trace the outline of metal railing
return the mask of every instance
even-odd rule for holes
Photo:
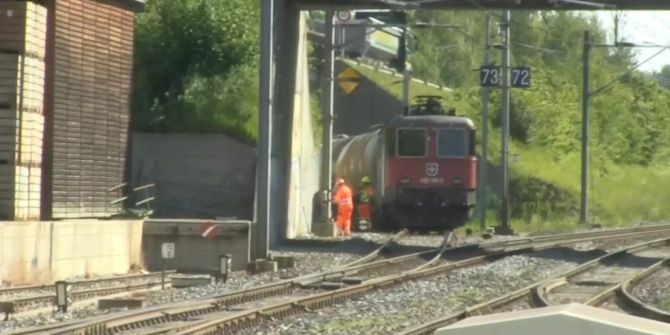
[[[133,188],[127,193],[118,198],[110,201],[109,205],[116,205],[120,203],[127,203],[129,199],[141,199],[128,204],[129,208],[125,208],[124,213],[143,218],[150,217],[154,212],[151,205],[155,198],[154,192],[156,185],[155,183],[150,183]],[[113,192],[122,189],[126,189],[129,183],[121,183],[107,190],[109,192]]]

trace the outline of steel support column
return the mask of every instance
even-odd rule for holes
[[[584,31],[583,44],[583,71],[582,104],[582,140],[581,163],[581,192],[580,223],[587,224],[588,216],[588,179],[589,135],[589,100],[590,96],[589,87],[589,73],[590,51],[591,47],[590,42],[590,31]]]
[[[487,203],[488,194],[487,196],[488,179],[487,175],[488,153],[488,132],[489,93],[490,89],[487,87],[482,87],[482,116],[481,133],[482,137],[481,144],[481,158],[479,161],[479,181],[478,185],[480,190],[479,193],[479,210],[480,228],[483,232],[486,227]],[[486,28],[485,37],[484,65],[486,66],[490,65],[490,50],[491,46],[490,39],[491,13],[486,13],[485,30]]]
[[[501,228],[499,234],[511,234],[510,221],[509,186],[509,162],[508,158],[509,150],[509,134],[510,106],[510,26],[511,14],[509,10],[503,10],[503,22],[501,26],[504,38],[503,44],[502,93],[502,111],[501,115],[502,119],[502,143],[501,150],[503,175],[502,180]]]
[[[327,9],[325,17],[325,39],[324,43],[325,61],[322,68],[321,80],[322,86],[322,113],[323,123],[322,144],[321,159],[320,188],[322,194],[330,191],[332,186],[332,177],[333,173],[332,158],[333,109],[334,83],[334,46],[333,11]],[[320,221],[325,224],[331,217],[331,208],[330,203],[321,203],[321,214]],[[322,200],[330,200],[330,195],[328,198]]]
[[[274,35],[274,0],[261,0],[261,25],[260,48],[259,89],[258,153],[257,165],[255,222],[252,255],[253,259],[267,257],[269,240],[268,235],[268,228],[271,216],[270,201],[270,184],[271,180],[270,151],[272,143],[272,99]]]
[[[295,98],[296,77],[300,18],[300,13],[291,0],[283,0],[276,3],[282,7],[277,9],[279,15],[274,16],[279,20],[277,27],[276,69],[273,83],[274,87],[274,98],[272,118],[270,165],[270,174],[271,178],[270,189],[270,209],[269,222],[270,248],[276,248],[286,236],[286,226],[288,218],[288,205],[290,194],[293,118]]]

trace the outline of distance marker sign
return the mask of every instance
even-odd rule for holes
[[[527,88],[531,86],[531,71],[530,67],[527,67],[515,67],[511,69],[511,86],[521,88]]]
[[[480,69],[480,86],[485,87],[497,87],[502,86],[503,82],[502,78],[503,74],[502,68],[498,66],[482,66]],[[510,68],[510,86],[517,88],[529,88],[531,85],[531,71],[530,67],[524,66],[514,67]]]
[[[496,87],[501,85],[502,81],[501,77],[502,73],[501,68],[496,66],[482,66],[480,69],[480,85],[483,87]]]

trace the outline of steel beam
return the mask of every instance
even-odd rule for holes
[[[581,191],[580,222],[584,224],[587,223],[588,217],[588,173],[589,151],[589,100],[590,96],[589,87],[589,68],[591,44],[590,43],[590,32],[585,30],[583,40],[583,69],[582,102],[582,140],[581,163]]]
[[[382,0],[289,0],[294,4],[305,10],[330,8],[335,10],[342,9],[404,9],[414,9],[418,8],[431,9],[476,9],[480,10],[491,9],[532,10],[600,10],[604,9],[591,4],[602,4],[611,6],[617,10],[670,10],[670,1],[664,0],[592,0],[581,2],[572,2],[556,0],[436,0],[432,1],[416,0],[394,1],[393,5]],[[401,6],[400,3],[406,3],[408,6]]]

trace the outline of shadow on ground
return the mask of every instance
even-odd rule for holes
[[[382,246],[383,244],[357,237],[347,239],[337,240],[296,239],[286,240],[278,247],[272,251],[304,252],[331,253],[344,253],[362,255],[367,254]],[[424,251],[434,249],[434,246],[422,246],[404,245],[391,242],[384,254],[387,255],[403,254]]]

